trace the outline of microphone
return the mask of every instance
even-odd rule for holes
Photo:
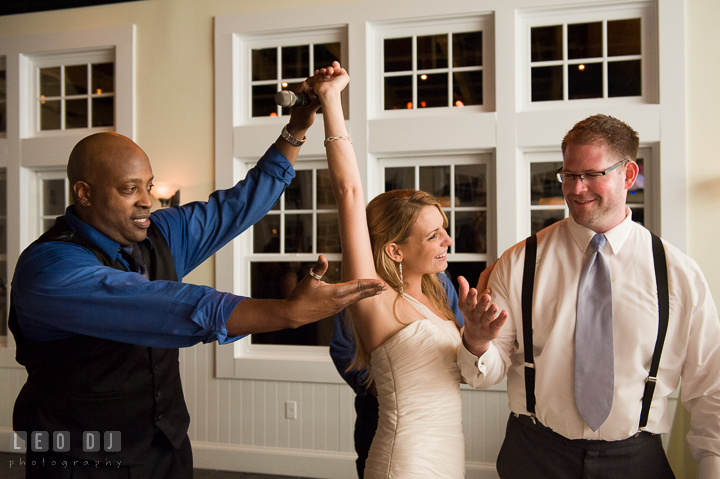
[[[291,91],[284,90],[278,91],[275,95],[274,100],[277,105],[284,107],[300,106],[304,106],[308,105],[311,101],[308,95],[301,93],[295,93]]]

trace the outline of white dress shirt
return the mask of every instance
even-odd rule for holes
[[[612,409],[605,423],[595,433],[585,424],[576,407],[574,395],[574,335],[579,277],[586,249],[595,233],[568,218],[538,232],[537,264],[533,302],[533,336],[536,377],[536,416],[543,424],[569,439],[622,440],[638,432],[642,397],[657,336],[658,324],[658,303],[650,234],[648,230],[633,222],[628,208],[627,218],[619,225],[605,233],[608,240],[603,250],[610,266],[612,285],[615,363],[615,385]],[[700,469],[720,469],[720,320],[705,278],[695,262],[670,244],[664,242],[668,266],[670,315],[668,328],[647,427],[648,432],[663,433],[668,432],[667,397],[677,388],[682,375],[682,400],[691,414],[691,431],[688,437],[691,452],[696,459],[706,458],[708,462]],[[463,378],[473,387],[483,389],[499,382],[506,374],[510,409],[517,414],[527,414],[524,378],[524,347],[522,340],[521,286],[523,275],[525,241],[504,252],[489,281],[497,307],[508,311],[509,317],[491,348],[478,359],[464,347],[459,349],[458,360]]]

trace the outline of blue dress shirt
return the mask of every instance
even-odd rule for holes
[[[22,332],[28,341],[44,341],[60,339],[80,334],[145,346],[175,348],[216,341],[223,344],[237,340],[239,336],[228,336],[225,324],[231,313],[244,297],[218,291],[210,287],[181,283],[182,278],[238,235],[258,221],[273,207],[295,175],[292,165],[273,145],[248,173],[245,179],[232,188],[214,192],[206,202],[197,202],[153,212],[149,218],[159,228],[170,247],[179,281],[149,281],[140,274],[116,270],[102,265],[90,251],[73,243],[49,242],[30,246],[20,255],[12,282],[12,300]],[[70,227],[96,244],[111,257],[127,265],[120,253],[120,245],[80,220],[69,206],[64,217]]]

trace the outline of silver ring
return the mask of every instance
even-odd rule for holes
[[[311,268],[309,272],[310,275],[315,279],[319,281],[322,281],[322,276],[315,273],[313,269]]]

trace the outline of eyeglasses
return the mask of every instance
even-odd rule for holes
[[[561,168],[556,171],[556,177],[560,183],[574,183],[578,177],[582,183],[588,180],[588,182],[594,182],[599,180],[604,177],[611,171],[631,160],[625,159],[602,171],[596,171],[579,174],[575,174],[563,172]]]

